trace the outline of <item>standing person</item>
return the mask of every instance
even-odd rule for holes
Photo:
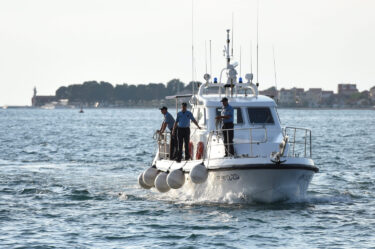
[[[187,105],[186,103],[182,103],[181,107],[181,111],[177,113],[176,121],[173,128],[173,132],[171,133],[175,133],[177,127],[178,148],[177,157],[176,161],[179,162],[182,160],[182,152],[183,142],[185,145],[185,160],[189,160],[190,158],[189,148],[190,134],[190,119],[200,130],[201,128],[193,116],[191,112],[187,110]]]
[[[171,131],[170,143],[170,147],[169,156],[170,160],[174,160],[176,156],[177,143],[177,139],[176,135],[172,132],[174,125],[175,121],[172,115],[167,111],[168,109],[167,107],[163,106],[164,107],[160,108],[161,113],[164,115],[164,120],[159,131],[160,135],[161,133],[162,135],[165,130],[167,126],[170,131]]]
[[[223,110],[222,108],[221,116],[217,116],[216,119],[222,119],[223,121],[223,127],[222,125],[224,139],[225,151],[225,157],[232,156],[234,155],[234,151],[233,142],[234,133],[233,128],[234,128],[233,119],[233,114],[234,112],[232,106],[229,105],[228,100],[225,96],[221,101],[223,105]]]

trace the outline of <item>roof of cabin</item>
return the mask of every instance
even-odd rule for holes
[[[258,97],[252,96],[254,95],[249,95],[245,97],[244,95],[239,95],[236,97],[227,97],[230,105],[235,106],[276,106],[276,105],[275,101],[271,98],[263,95],[258,95]],[[221,98],[218,94],[208,94],[210,95],[206,95],[200,96],[198,97],[199,101],[202,101],[205,106],[222,106],[221,99],[226,96],[222,94]]]

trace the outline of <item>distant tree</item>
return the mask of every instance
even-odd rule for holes
[[[167,84],[167,94],[170,95],[174,95],[178,93],[179,93],[184,90],[184,83],[182,82],[178,79],[171,79]]]
[[[113,85],[107,82],[100,82],[99,92],[99,97],[98,101],[105,101],[109,102],[113,100],[114,100],[114,89]]]
[[[128,100],[137,100],[136,91],[137,91],[137,87],[135,85],[131,85],[128,87],[129,95],[130,93]]]
[[[146,93],[148,97],[149,100],[159,100],[164,98],[166,94],[166,90],[165,85],[161,83],[157,84],[153,83],[149,83],[151,84],[146,85]]]
[[[185,84],[178,79],[173,79],[166,84],[160,83],[150,83],[146,85],[142,84],[136,85],[131,85],[125,84],[113,86],[112,84],[102,81],[98,83],[97,81],[87,81],[82,84],[73,84],[66,87],[65,86],[61,87],[56,90],[56,97],[59,99],[68,99],[72,102],[78,102],[88,104],[93,104],[96,102],[114,103],[116,101],[131,102],[135,103],[145,101],[158,100],[162,100],[168,95],[174,95],[178,93],[191,92],[193,83],[191,81],[185,88]],[[201,82],[195,82],[197,87]]]
[[[360,99],[361,97],[361,93],[357,92],[359,93],[354,93],[350,95],[350,100],[355,100],[353,101]]]
[[[101,94],[100,90],[99,83],[95,81],[91,81],[87,82],[84,82],[81,86],[80,88],[73,89],[76,91],[81,91],[78,93],[74,93],[75,96],[81,96],[79,97],[83,102],[90,103],[94,103],[98,101],[99,101],[100,95]]]
[[[197,93],[199,88],[199,87],[202,83],[198,81],[192,81],[184,88],[184,92],[188,93],[192,93],[193,89],[193,83],[194,85],[194,92]]]
[[[86,98],[85,99],[85,94],[83,91],[83,85],[75,84],[73,85],[69,85],[67,90],[69,98],[69,101],[80,102],[85,102]]]
[[[67,87],[63,86],[59,88],[58,88],[55,93],[55,95],[57,99],[67,99],[69,98],[68,89]]]
[[[128,100],[130,95],[129,88],[128,84],[124,84],[120,85],[116,85],[116,87],[114,89],[114,96],[115,100],[119,100],[124,101]]]

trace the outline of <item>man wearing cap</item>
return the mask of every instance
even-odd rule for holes
[[[222,125],[224,139],[225,151],[225,155],[226,157],[234,155],[234,151],[233,142],[234,133],[233,128],[234,128],[233,119],[233,114],[234,112],[232,106],[229,105],[228,100],[225,96],[221,101],[223,105],[221,116],[217,116],[216,119],[220,120],[221,118],[223,121],[223,127]]]
[[[171,114],[167,111],[168,109],[167,107],[163,106],[164,107],[160,108],[161,112],[164,116],[164,120],[159,131],[160,134],[163,134],[164,130],[165,132],[165,130],[167,126],[169,130],[172,131],[174,126],[175,121]],[[170,157],[170,160],[174,160],[176,156],[177,140],[176,135],[172,133],[171,134],[170,145],[170,149],[169,153]]]
[[[190,119],[200,130],[201,128],[193,116],[191,112],[187,110],[187,105],[186,103],[182,103],[181,107],[182,107],[181,111],[177,113],[176,121],[173,128],[173,133],[175,133],[177,129],[178,147],[177,157],[176,162],[180,162],[182,158],[182,152],[183,142],[185,145],[185,160],[189,160],[190,158],[189,148],[190,134]]]

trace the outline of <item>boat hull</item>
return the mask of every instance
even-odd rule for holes
[[[269,203],[290,200],[297,200],[304,197],[315,172],[313,168],[295,167],[283,167],[265,168],[257,167],[259,168],[225,169],[209,170],[207,181],[201,184],[194,184],[189,178],[189,174],[185,174],[186,179],[185,184],[181,189],[169,191],[171,195],[185,195],[195,200],[200,200],[224,202],[229,202],[239,200],[249,202],[254,202]]]

